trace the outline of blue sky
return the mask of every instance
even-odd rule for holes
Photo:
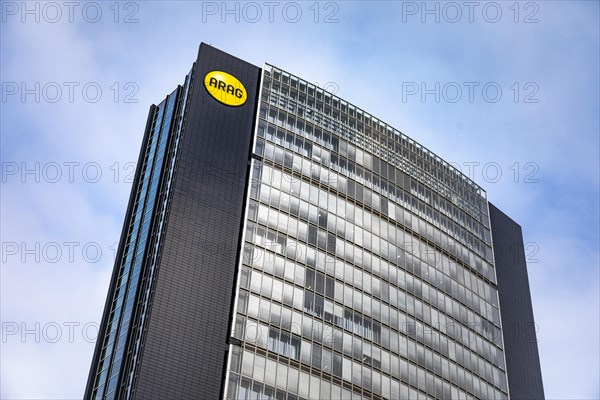
[[[595,1],[475,2],[471,10],[462,2],[280,2],[269,7],[268,3],[176,2],[75,2],[72,10],[62,3],[27,2],[28,13],[21,2],[1,2],[1,213],[2,258],[0,290],[2,330],[0,398],[80,398],[84,390],[97,327],[102,312],[131,184],[129,177],[137,157],[150,103],[158,103],[184,79],[203,41],[257,65],[268,62],[321,85],[395,127],[460,168],[485,189],[490,200],[523,227],[545,390],[548,399],[600,399],[599,299],[599,3]]]

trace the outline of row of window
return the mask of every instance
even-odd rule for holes
[[[471,369],[470,358],[477,354],[482,355],[480,366],[489,365],[480,371],[484,375],[486,368],[492,368],[492,364],[484,363],[484,358],[500,368],[504,367],[503,354],[501,350],[493,346],[469,329],[474,326],[458,323],[433,310],[431,314],[433,319],[431,324],[424,324],[401,312],[382,306],[391,317],[386,322],[393,330],[381,325],[378,321],[385,318],[370,319],[371,314],[362,315],[360,310],[350,307],[358,305],[352,303],[345,308],[323,297],[271,278],[254,270],[251,275],[256,278],[249,284],[252,291],[268,299],[264,301],[241,290],[239,298],[238,311],[265,320],[288,327],[293,327],[291,310],[282,310],[281,306],[271,304],[269,299],[275,300],[301,310],[308,314],[318,317],[329,323],[345,329],[395,352],[399,353],[402,349],[402,342],[404,335],[415,338],[433,349]],[[372,305],[379,304],[374,300]],[[421,303],[417,299],[414,303]]]
[[[416,269],[416,275],[422,275],[424,279],[439,287],[499,325],[499,316],[496,289],[461,265],[448,258],[435,248],[421,241],[416,237],[401,229],[397,229],[373,214],[365,212],[338,198],[338,209],[346,207],[351,213],[355,209],[360,221],[355,225],[346,220],[308,203],[291,196],[287,196],[288,208],[282,202],[279,206],[281,211],[251,202],[249,209],[249,219],[271,227],[291,236],[313,245],[318,248],[327,250],[353,263],[377,274],[382,267],[387,270],[393,264],[408,268],[412,271]],[[380,237],[388,237],[387,232],[394,232],[388,235],[402,246],[398,247],[376,236],[361,228],[363,216],[371,226],[373,221],[381,221]],[[278,190],[263,185],[260,189],[260,200],[272,206],[272,199],[287,195]],[[467,295],[471,291],[482,299]],[[426,260],[426,263],[418,261],[416,257]],[[369,250],[375,252],[372,256]],[[368,250],[363,253],[362,248]],[[337,223],[332,225],[334,219]]]
[[[438,377],[433,374],[408,363],[402,371],[402,381],[390,377],[352,359],[335,354],[321,362],[327,363],[322,365],[322,373],[313,369],[311,373],[304,369],[264,355],[249,349],[245,349],[232,358],[228,393],[231,399],[252,397],[241,397],[237,382],[238,374],[269,386],[277,388],[304,398],[319,399],[364,398],[411,399],[428,398],[427,394],[433,398],[470,399],[474,398],[499,399],[506,399],[508,395],[476,378],[465,382],[466,390],[461,389]],[[355,394],[363,392],[362,396],[353,397],[348,387],[349,382]],[[344,384],[335,378],[339,373]],[[238,352],[238,348],[233,347]]]
[[[426,209],[419,209],[418,205],[423,203],[413,197],[404,196],[403,198],[397,198],[397,205],[386,200],[377,202],[374,210],[378,213],[382,213],[382,217],[389,220],[391,224],[401,224],[412,228],[423,236],[432,241],[436,241],[439,247],[452,254],[465,264],[477,271],[491,281],[495,283],[495,272],[491,262],[493,258],[491,249],[476,238],[477,245],[482,253],[483,257],[477,254],[465,245],[462,240],[455,240],[442,230],[443,226],[425,213]],[[312,183],[320,182],[325,195],[321,201],[321,195],[311,200],[326,202],[329,207],[329,198],[336,199],[345,199],[337,194],[331,194],[327,192],[328,187],[336,186],[340,176],[337,172],[317,166],[310,166],[309,176],[313,178]],[[288,168],[294,168],[290,161],[295,157],[300,158],[299,163],[304,164],[310,164],[310,161],[301,161],[301,157],[270,143],[265,143],[264,166],[269,165],[269,161],[274,163],[274,170],[285,169],[286,159],[290,159]],[[298,185],[301,189],[303,182],[284,171],[286,179],[273,179],[272,185],[281,184],[282,192],[290,195],[290,197],[307,196],[311,199],[310,192],[303,195],[303,190],[296,191]],[[366,192],[371,200],[371,204],[367,204],[365,210],[371,207],[373,198],[379,199],[379,195],[367,188],[351,180],[347,180],[348,184],[352,183],[352,187],[361,190],[347,199],[356,201],[359,193],[362,201]],[[251,192],[254,196],[263,184],[269,184],[270,178],[264,178],[265,182],[259,181],[259,176],[254,173],[251,185]],[[332,209],[336,202],[331,201]],[[471,233],[466,236],[474,238]],[[347,214],[351,218],[354,213]],[[359,205],[366,204],[360,201]],[[304,174],[309,171],[302,171]],[[347,205],[351,201],[346,201]],[[437,228],[434,224],[442,228]],[[411,210],[414,214],[407,211]],[[416,216],[420,215],[423,219]]]
[[[466,192],[481,195],[482,189],[469,179],[449,165],[449,164],[414,141],[371,115],[339,98],[275,67],[269,65],[264,69],[263,84],[264,91],[278,92],[291,99],[303,103],[310,104],[311,98],[318,111],[325,111],[326,115],[339,119],[362,132],[364,130],[368,138],[384,146],[388,141],[401,143],[403,147],[416,154],[418,163],[427,166],[427,172],[434,175],[441,180],[456,181],[463,187]]]
[[[319,160],[315,155],[304,158],[293,154],[291,169],[302,173],[306,176],[314,176],[319,180],[319,175],[323,176],[326,185],[338,192],[335,197],[345,195],[393,219],[398,220],[395,216],[401,217],[403,208],[395,204],[400,204],[425,218],[432,226],[436,225],[437,237],[440,233],[438,229],[462,242],[467,243],[471,249],[483,257],[487,257],[487,249],[490,245],[491,239],[488,228],[478,224],[475,228],[479,231],[474,233],[473,228],[463,228],[457,222],[459,216],[453,216],[443,208],[443,204],[434,201],[434,206],[428,204],[421,199],[410,188],[410,193],[385,182],[370,184],[370,173],[366,172],[367,177],[362,177],[362,168],[352,164],[348,164],[342,159],[337,164],[337,159],[332,163],[323,163],[323,168],[314,162]],[[264,149],[263,139],[258,138],[256,145],[256,154],[271,159],[276,159],[277,148],[269,145]],[[306,183],[299,178],[286,174],[282,177],[290,182],[290,186],[298,186]],[[283,176],[275,174],[263,178],[268,184]],[[337,172],[343,173],[357,180],[356,182]],[[283,166],[286,162],[286,151],[283,152],[284,159]],[[296,151],[293,146],[289,150]],[[301,186],[296,189],[302,190]]]
[[[448,197],[456,193],[459,197],[457,202],[471,210],[475,216],[481,211],[481,207],[470,207],[470,204],[485,204],[485,200],[482,196],[483,191],[476,184],[442,160],[432,155],[425,149],[401,133],[389,128],[387,133],[380,136],[370,126],[366,126],[352,116],[323,104],[320,100],[307,97],[297,99],[293,92],[288,92],[285,87],[267,77],[263,84],[263,100],[270,101],[284,109],[297,114],[304,118],[311,120],[342,137],[347,137],[361,144],[361,146],[374,152],[384,150],[389,158],[395,158],[397,163],[402,159],[411,161],[410,166],[420,168],[412,174],[418,179],[427,177],[426,181],[435,181],[437,187],[440,192]],[[430,187],[432,182],[425,182]],[[403,157],[397,159],[395,155]],[[404,168],[410,170],[415,168]]]
[[[468,387],[467,380],[478,379],[471,371],[498,387],[506,390],[505,374],[473,353],[440,336],[438,345],[446,357],[407,336],[398,337],[386,347],[380,347],[375,343],[371,343],[365,338],[329,325],[320,321],[312,316],[277,304],[267,299],[260,299],[250,294],[250,302],[257,307],[248,310],[248,315],[264,323],[238,315],[236,322],[234,336],[248,344],[267,349],[269,324],[275,327],[290,330],[290,336],[299,335],[303,338],[300,347],[300,361],[304,364],[319,368],[311,348],[318,348],[319,356],[324,353],[331,355],[333,350],[341,352],[360,363],[369,365],[397,379],[404,378],[400,372],[407,368],[409,360],[422,369],[440,376],[454,384],[464,388]],[[276,315],[270,315],[274,310]]]
[[[266,347],[268,350],[289,358],[299,360],[300,354],[300,339],[298,336],[276,328],[270,327],[268,330],[268,339]]]
[[[414,216],[402,207],[390,203],[388,220],[343,198],[335,196],[313,183],[287,181],[288,174],[280,171],[269,165],[255,162],[253,175],[262,180],[252,182],[251,198],[259,200],[266,204],[284,211],[320,226],[325,227],[347,239],[353,240],[357,228],[371,233],[403,248],[408,248],[411,253],[420,254],[424,259],[438,252],[423,241],[410,234],[406,229],[407,227],[432,242],[437,243],[437,247],[454,255],[466,265],[481,271],[484,265],[493,274],[493,268],[479,257],[467,251],[461,251],[466,249],[421,219]],[[265,179],[265,174],[281,174],[282,179],[275,179],[270,183]],[[437,263],[446,258],[441,256],[431,261]],[[254,214],[258,210],[252,205],[249,211]],[[451,261],[462,269],[468,270],[455,262]],[[264,170],[263,175],[259,175],[261,170]]]
[[[490,246],[489,221],[488,216],[482,213],[475,219],[437,194],[430,192],[429,197],[425,195],[427,189],[422,185],[399,170],[376,157],[370,158],[366,162],[351,159],[346,156],[320,146],[312,141],[314,133],[312,126],[308,125],[301,130],[297,128],[297,135],[276,127],[261,120],[259,124],[258,139],[256,145],[256,154],[261,155],[265,152],[271,150],[265,148],[262,138],[307,158],[303,161],[296,157],[292,161],[292,169],[299,170],[302,162],[309,162],[311,170],[320,165],[352,178],[374,191],[379,192],[390,199],[405,198],[410,202],[411,197],[420,200],[418,204],[437,221],[441,219],[445,226],[453,235],[465,237],[465,242],[472,243],[478,243],[475,239],[484,240]],[[339,191],[353,197],[357,195],[362,202],[361,189],[357,188],[355,192],[351,182],[346,186],[346,179],[338,177],[338,174],[330,173],[328,177],[328,182]],[[365,203],[370,205],[369,199],[365,199]],[[448,219],[440,218],[445,215]],[[279,121],[272,122],[279,125]],[[337,183],[335,178],[340,179]],[[377,175],[381,172],[382,176]]]
[[[364,241],[365,250],[363,252],[363,240],[354,240],[356,244],[346,241],[341,237],[298,219],[293,218],[276,210],[267,208],[260,203],[255,219],[250,215],[251,220],[279,231],[285,235],[289,235],[321,251],[322,256],[328,264],[339,263],[343,269],[346,262],[356,265],[355,287],[362,288],[363,284],[362,268],[371,274],[382,275],[382,269],[386,269],[384,279],[398,286],[397,281],[389,278],[390,270],[405,282],[403,269],[408,270],[432,285],[447,293],[487,319],[500,327],[499,312],[496,299],[491,297],[496,291],[474,274],[466,274],[460,284],[456,272],[452,278],[430,264],[442,264],[439,259],[434,263],[430,258],[430,254],[415,254],[390,246],[391,259],[396,262],[388,263],[385,256],[379,258],[384,252],[379,250],[388,243],[376,238],[370,242]],[[252,242],[257,234],[262,240],[260,244],[264,246],[270,246],[266,230],[252,223],[247,226],[246,235]],[[383,285],[384,300],[389,301],[387,294],[390,290],[387,283],[379,283],[379,278],[374,278],[377,285],[376,297],[382,297],[382,291],[378,288]],[[286,254],[290,251],[289,247],[296,246],[293,241],[285,239],[284,249]],[[303,261],[302,248],[296,248],[294,253],[301,253],[294,258],[299,262]],[[410,291],[413,292],[412,277],[409,284]],[[371,287],[370,275],[363,277],[370,280],[366,283]],[[327,256],[326,251],[340,257]],[[433,258],[442,255],[434,253]],[[395,264],[403,268],[397,270]],[[428,262],[420,260],[419,255]],[[465,313],[472,313],[465,309]],[[478,291],[482,297],[477,296]]]
[[[451,319],[458,321],[478,332],[487,341],[501,348],[500,329],[487,322],[434,287],[402,271],[391,268],[398,276],[394,283],[398,288],[388,285],[388,283],[340,261],[334,262],[317,263],[317,259],[324,260],[324,255],[319,256],[316,250],[299,243],[292,246],[298,253],[293,255],[287,254],[282,250],[286,247],[274,248],[269,244],[261,243],[264,239],[259,236],[253,239],[256,247],[246,244],[243,258],[244,262],[269,273],[295,283],[301,287],[305,287],[305,269],[309,267],[317,269],[337,279],[334,284],[333,294],[339,303],[362,310],[388,325],[398,320],[395,315],[396,309],[402,308],[430,325],[440,319],[431,317],[437,314],[436,307],[449,315]],[[248,282],[244,275],[249,273],[242,268],[242,282]],[[257,279],[256,287],[261,285]],[[299,254],[307,254],[306,258]],[[269,247],[268,252],[264,246]]]
[[[445,212],[471,231],[479,232],[482,226],[489,228],[486,206],[485,202],[481,199],[478,211],[472,215],[426,186],[415,178],[408,175],[395,165],[388,162],[389,158],[384,156],[381,158],[376,155],[381,153],[382,149],[371,149],[372,145],[365,142],[365,146],[376,154],[372,154],[333,134],[329,140],[329,134],[310,122],[293,116],[278,108],[273,103],[270,107],[263,102],[260,117],[258,135],[272,142],[287,148],[293,148],[296,152],[327,166],[333,163],[332,168],[341,168],[350,171],[366,181],[366,185],[380,188],[386,185],[396,186],[411,192],[428,204],[440,204],[440,211]]]
[[[440,181],[425,174],[422,169],[415,166],[413,153],[409,155],[400,153],[400,146],[396,144],[396,151],[385,146],[378,146],[358,135],[348,134],[346,128],[340,128],[337,123],[322,117],[319,113],[314,113],[310,110],[306,110],[306,115],[301,107],[297,109],[291,104],[286,108],[293,113],[298,113],[297,117],[282,110],[286,106],[278,105],[274,95],[269,100],[272,106],[268,112],[261,113],[261,117],[275,125],[285,128],[290,132],[305,136],[323,147],[323,149],[329,148],[332,152],[337,151],[341,143],[338,137],[330,135],[321,129],[337,130],[341,137],[372,153],[383,160],[388,161],[415,179],[423,182],[428,187],[432,188],[451,201],[458,207],[465,210],[468,216],[487,226],[487,213],[485,199],[479,196],[468,201],[457,195],[449,189]],[[280,102],[287,103],[288,99],[280,98]],[[261,107],[266,110],[267,106],[264,102]],[[349,162],[350,166],[354,165],[353,161]],[[289,135],[285,134],[286,140]],[[331,143],[328,141],[331,136]],[[278,108],[274,108],[277,104]]]
[[[229,391],[227,399],[244,400],[305,400],[303,397],[299,397],[295,394],[286,392],[285,390],[278,389],[258,381],[253,382],[250,378],[240,377],[238,374],[232,373],[229,379]]]
[[[401,293],[397,307],[391,307],[338,282],[335,283],[336,300],[341,304],[363,311],[377,320],[396,329],[401,329],[405,333],[410,333],[411,326],[417,336],[430,335],[424,339],[435,339],[431,332],[439,331],[471,348],[497,365],[503,367],[503,357],[502,352],[480,336],[474,335],[474,331],[485,331],[488,338],[493,337],[493,343],[501,346],[500,330],[492,330],[489,324],[482,324],[472,321],[465,323],[455,322],[452,318],[448,318],[433,308],[410,295]],[[293,301],[297,308],[302,307],[302,289],[294,287],[277,279],[272,279],[265,275],[262,281],[258,272],[254,272],[256,279],[250,279],[250,270],[243,269],[241,286],[245,288],[250,287],[253,291],[278,300],[282,298],[284,303],[291,305]],[[254,264],[255,266],[283,278],[284,270],[288,281],[294,281],[294,273],[297,280],[302,276],[303,266],[296,264],[295,273],[292,262],[276,263]],[[319,311],[319,316],[331,323],[335,322],[342,326],[334,317],[343,315],[343,308],[326,297],[315,295],[315,310]],[[395,309],[399,308],[425,322],[416,321]],[[272,268],[279,263],[280,268]]]

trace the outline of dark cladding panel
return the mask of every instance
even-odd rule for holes
[[[502,320],[510,398],[514,400],[525,400],[544,399],[543,387],[536,335],[536,326],[534,322],[521,227],[497,208],[490,203],[490,214],[499,297]]]
[[[135,391],[135,398],[196,398],[217,399],[220,394],[226,362],[228,329],[244,203],[244,197],[260,72],[259,68],[202,43],[199,53],[188,117],[175,179],[174,190],[158,274]],[[248,95],[246,103],[239,107],[230,107],[215,100],[204,87],[204,76],[212,70],[224,71],[238,78],[246,88]]]

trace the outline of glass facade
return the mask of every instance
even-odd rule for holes
[[[110,305],[110,313],[104,335],[97,338],[102,344],[99,361],[95,373],[91,399],[104,399],[129,398],[133,381],[148,309],[151,290],[166,216],[169,197],[183,126],[190,84],[193,74],[193,69],[186,77],[185,83],[174,91],[162,102],[151,110],[151,119],[150,133],[145,148],[138,182],[132,194],[135,200],[130,218],[121,261],[118,267],[116,286]]]
[[[265,65],[262,72],[260,102],[258,109],[247,204],[231,334],[225,395],[226,399],[417,399],[440,398],[467,399],[508,399],[503,341],[487,199],[483,190],[444,161],[390,126],[339,98],[273,66]]]

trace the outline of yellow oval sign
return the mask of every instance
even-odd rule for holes
[[[222,71],[212,71],[207,73],[204,79],[204,83],[205,87],[212,97],[214,97],[217,101],[230,106],[241,106],[247,101],[247,93],[245,87],[237,78],[230,74]]]

